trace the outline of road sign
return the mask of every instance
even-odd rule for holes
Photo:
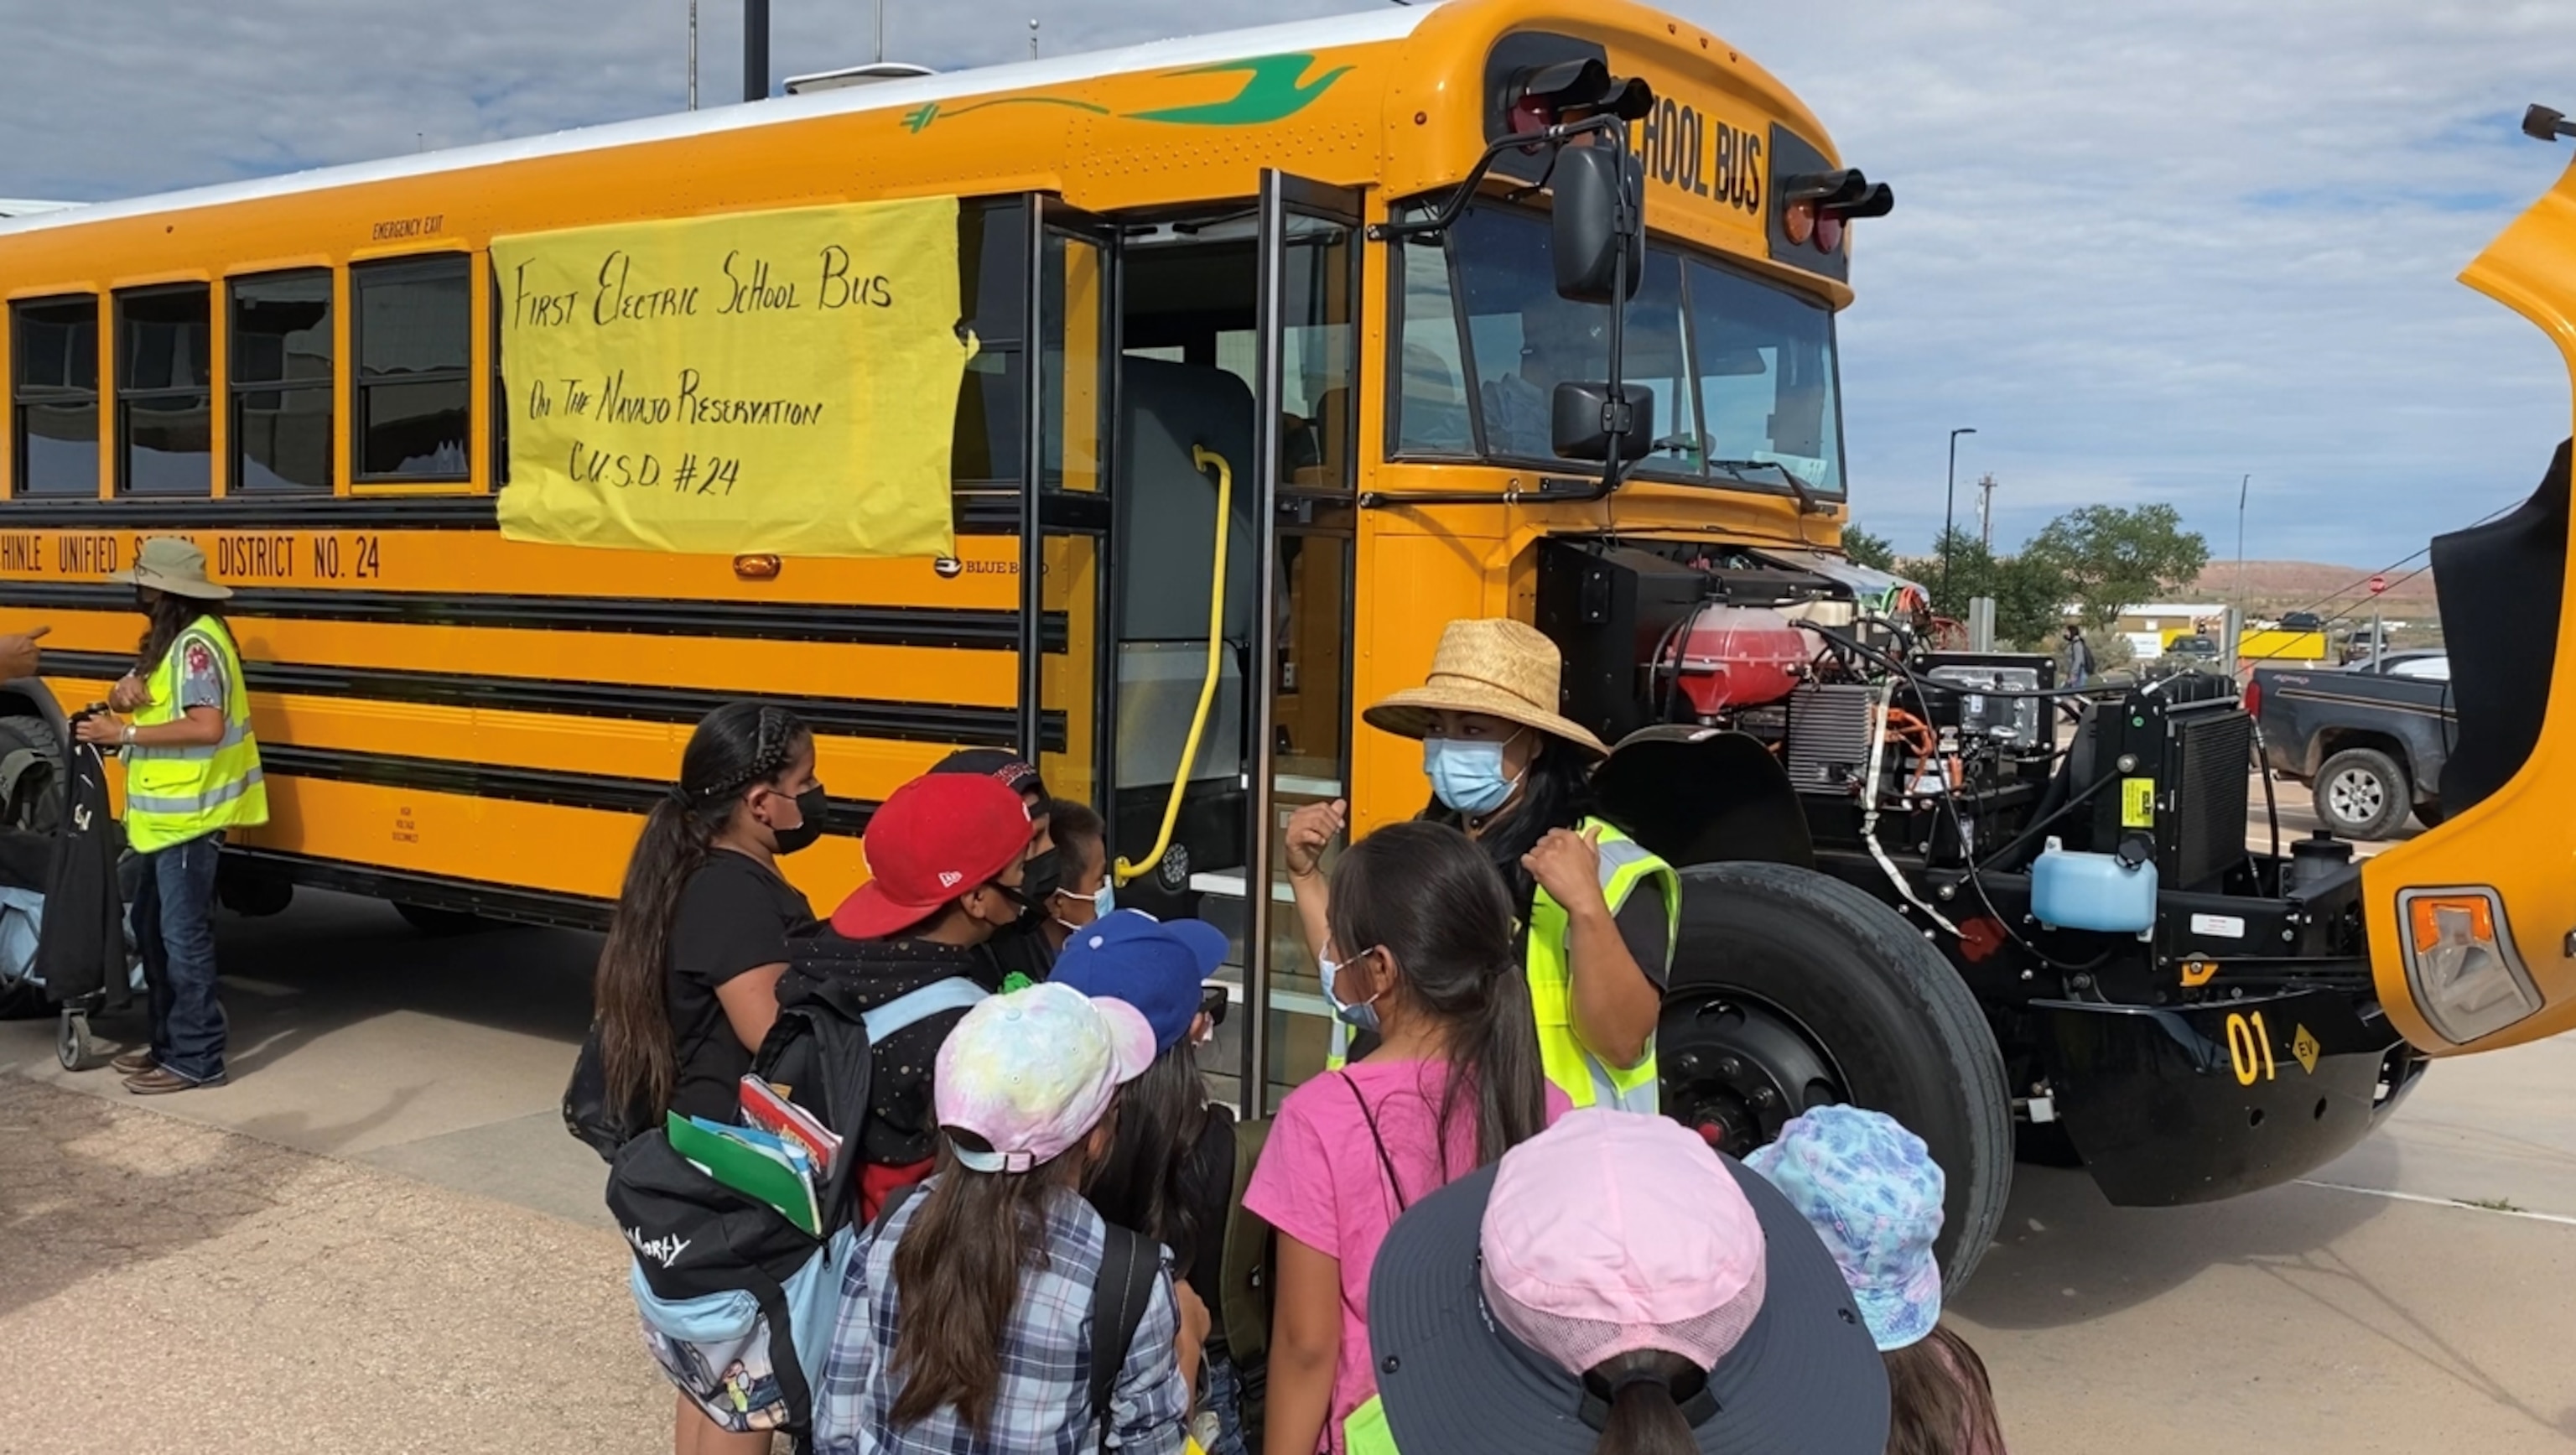
[[[2371,594],[2376,595],[2383,593],[2387,586],[2387,581],[2384,575],[2373,575],[2368,582],[2368,588]]]

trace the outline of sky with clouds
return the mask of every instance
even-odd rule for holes
[[[1980,473],[1997,476],[1997,544],[2008,547],[2080,503],[2171,501],[2224,559],[2234,554],[2239,477],[2251,473],[2248,555],[2377,566],[2526,493],[2571,419],[2567,370],[2538,331],[2453,280],[2461,265],[2557,178],[2569,151],[2523,139],[2514,123],[2529,101],[2576,111],[2576,5],[2562,0],[2140,0],[2120,7],[2035,0],[1826,0],[1747,5],[1665,0],[1760,60],[1809,100],[1852,163],[1896,187],[1898,211],[1858,230],[1855,308],[1843,317],[1845,409],[1859,521],[1917,550],[1940,528],[1947,431],[1974,425],[1958,459],[1963,518]],[[0,197],[107,198],[674,110],[684,101],[686,0],[231,1],[0,0]],[[888,7],[889,54],[946,69],[1026,57],[1031,16],[1048,54],[1361,8],[1347,0],[977,0]],[[778,74],[869,60],[874,8],[867,0],[774,0]],[[702,94],[712,104],[740,93],[740,5],[702,0]]]

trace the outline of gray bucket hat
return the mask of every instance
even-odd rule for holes
[[[143,540],[132,569],[108,573],[108,579],[196,599],[221,600],[233,596],[232,589],[209,580],[204,552],[191,541],[179,537],[157,536]]]

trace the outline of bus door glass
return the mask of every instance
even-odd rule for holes
[[[1241,960],[1243,1002],[1256,1013],[1240,1017],[1238,1087],[1260,1089],[1244,1109],[1259,1116],[1288,1088],[1321,1068],[1330,1047],[1331,1015],[1316,983],[1314,959],[1301,938],[1282,859],[1286,816],[1306,804],[1346,797],[1351,728],[1350,663],[1356,523],[1353,411],[1361,207],[1358,195],[1276,172],[1264,172],[1257,214],[1257,307],[1253,367],[1260,468],[1255,508],[1265,525],[1264,554],[1252,579],[1265,598],[1254,611],[1254,659],[1266,664],[1254,684],[1250,740],[1259,746],[1249,781],[1243,883],[1263,890],[1247,897]]]
[[[1037,387],[1031,418],[1035,489],[1022,519],[1021,561],[1040,565],[1021,574],[1024,633],[1022,664],[1023,743],[1033,743],[1050,792],[1103,807],[1114,704],[1104,669],[1110,613],[1111,421],[1113,417],[1118,235],[1113,226],[1051,200],[1040,200],[1032,209],[1037,231],[1031,242]]]

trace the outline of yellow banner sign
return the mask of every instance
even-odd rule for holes
[[[954,554],[950,472],[955,399],[973,345],[959,337],[960,293],[956,199],[932,198],[601,227],[495,239],[511,476],[498,504],[503,534],[516,540],[684,553],[942,557]]]

